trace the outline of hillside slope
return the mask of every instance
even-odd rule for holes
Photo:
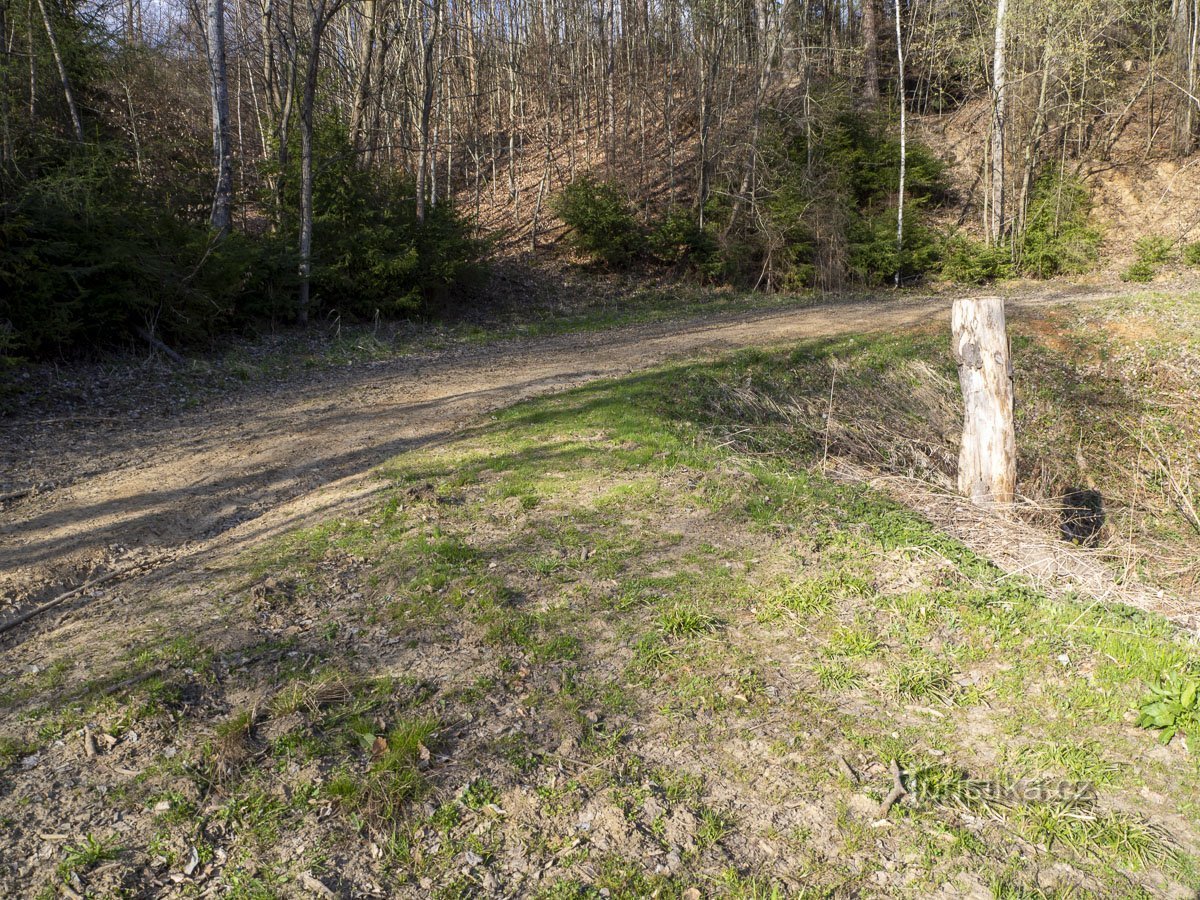
[[[581,898],[823,896],[1192,896],[1200,886],[1200,719],[1182,714],[1174,741],[1134,723],[1163,672],[1185,685],[1200,661],[1194,639],[1155,614],[1006,571],[878,490],[840,475],[842,463],[936,481],[946,438],[922,409],[938,409],[945,361],[942,325],[905,325],[943,307],[842,306],[681,331],[690,350],[728,351],[734,339],[781,345],[685,360],[518,404],[414,447],[383,443],[368,495],[344,505],[289,506],[264,541],[219,543],[149,577],[103,586],[6,635],[0,710],[0,894],[186,896],[211,890],[233,897],[354,896]],[[1028,485],[1041,422],[1077,415],[1093,477],[1123,511],[1138,481],[1101,465],[1108,422],[1095,416],[1094,382],[1121,399],[1109,416],[1171,410],[1176,368],[1196,365],[1196,301],[1141,295],[1015,315]],[[640,345],[643,359],[684,346],[635,331],[629,344],[600,333],[589,346],[611,367]],[[1145,352],[1154,381],[1113,384],[1106,366]],[[1099,319],[1114,337],[1101,356],[1061,353],[1064,335],[1087,341]],[[1158,547],[1186,552],[1200,539],[1173,526]],[[377,404],[411,428],[422,421],[386,393]],[[1151,546],[1128,541],[1118,514],[1104,550]],[[238,430],[265,414],[212,408]],[[1180,325],[1140,334],[1132,324],[1147,314]],[[1164,446],[1194,454],[1195,434],[1181,429]],[[549,343],[533,348],[542,369],[557,364]],[[1165,527],[1169,508],[1132,509]],[[1057,441],[1046,441],[1043,463],[1061,462]],[[823,315],[827,331],[856,332],[805,338]],[[330,423],[363,439],[365,422]],[[559,347],[578,364],[580,340]],[[426,391],[447,386],[425,371]]]

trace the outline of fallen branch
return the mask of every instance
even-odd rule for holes
[[[159,669],[149,669],[98,690],[97,695],[101,697],[107,697],[163,674]]]
[[[91,579],[43,604],[31,607],[0,622],[0,635],[31,619],[58,606],[91,588],[97,587],[133,573],[137,570],[159,564],[161,557],[150,560],[145,560]]]
[[[2,494],[0,494],[0,504],[2,504],[16,500],[21,499],[34,493],[39,489],[40,485],[34,485],[26,488]]]
[[[880,805],[878,815],[880,819],[886,818],[893,805],[909,793],[903,785],[902,774],[898,762],[893,758],[891,762],[891,772],[894,785],[891,791],[884,799]]]
[[[845,758],[845,757],[839,754],[836,759],[842,772],[849,778],[852,783],[857,784],[862,780],[858,774]]]
[[[173,362],[179,365],[184,365],[186,362],[182,356],[163,342],[150,331],[144,328],[137,328],[136,333],[154,349],[166,356]]]

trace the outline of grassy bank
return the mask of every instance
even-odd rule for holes
[[[1181,734],[1165,744],[1135,720],[1160,674],[1196,672],[1200,650],[1162,618],[1080,596],[1050,596],[996,567],[881,493],[819,474],[832,457],[939,480],[951,459],[953,382],[942,333],[917,329],[686,363],[516,406],[435,448],[404,455],[380,470],[385,499],[366,515],[313,526],[146,606],[138,626],[103,636],[112,656],[50,642],[42,664],[0,691],[0,818],[13,869],[0,874],[0,889],[54,896],[64,882],[79,894],[197,896],[212,887],[233,898],[333,895],[603,897],[939,896],[1192,896],[1200,884],[1200,744],[1195,717],[1180,716]],[[1187,582],[1165,560],[1195,546],[1164,482],[1121,461],[1137,457],[1131,422],[1181,458],[1196,447],[1174,402],[1189,383],[1162,374],[1195,358],[1199,306],[1148,296],[1080,313],[1016,321],[1024,486],[1093,480],[1114,499],[1109,541],[1139,547],[1141,573],[1178,589]],[[908,794],[885,812],[880,805],[894,786],[893,763]],[[1178,323],[1138,335],[1129,322]],[[1144,475],[1141,505],[1123,500]]]

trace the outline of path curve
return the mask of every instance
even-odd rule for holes
[[[796,309],[495,343],[468,353],[444,352],[357,366],[311,383],[286,384],[217,402],[173,419],[130,420],[93,438],[65,444],[60,435],[34,431],[25,435],[29,471],[79,472],[63,487],[9,502],[0,511],[0,595],[10,604],[43,597],[134,554],[187,555],[241,548],[341,506],[371,489],[366,474],[373,466],[408,449],[444,439],[485,412],[531,397],[652,366],[673,358],[777,344],[806,338],[885,330],[949,315],[950,298],[833,303]],[[1070,302],[1107,295],[1072,296]]]

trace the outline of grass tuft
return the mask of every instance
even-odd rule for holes
[[[862,683],[864,677],[847,662],[840,660],[829,660],[814,664],[812,671],[816,676],[821,687],[826,690],[836,692],[851,689]]]
[[[1117,858],[1129,865],[1141,868],[1151,865],[1165,865],[1175,853],[1164,831],[1137,815],[1118,810],[1102,811],[1085,801],[1028,804],[1018,811],[1017,820],[1028,839],[1049,848],[1064,847],[1076,853],[1102,858]]]
[[[903,661],[889,672],[888,686],[891,693],[899,699],[914,702],[936,701],[945,704],[951,704],[957,689],[951,666],[943,660],[925,655],[915,655],[910,659]]]
[[[380,824],[395,823],[401,806],[419,796],[425,783],[420,771],[420,764],[440,726],[437,720],[427,717],[402,721],[385,734],[376,734],[368,723],[352,723],[350,729],[355,739],[371,757],[365,772],[357,776],[346,770],[330,781],[326,788],[327,793],[341,804],[348,813],[362,815]]]
[[[658,626],[664,634],[678,638],[694,636],[712,632],[720,628],[723,623],[717,618],[693,607],[680,604],[663,611],[657,618]]]
[[[72,874],[85,872],[103,862],[117,859],[123,851],[123,847],[118,844],[115,836],[107,839],[98,839],[89,832],[81,843],[68,845],[65,849],[63,859],[58,868],[58,873],[64,882],[70,881]]]

